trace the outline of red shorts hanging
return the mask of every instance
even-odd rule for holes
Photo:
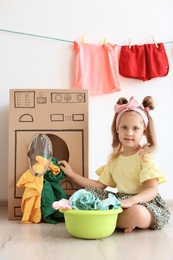
[[[129,78],[134,78],[139,79],[144,81],[149,80],[156,77],[163,77],[167,75],[169,71],[169,64],[165,49],[163,43],[157,43],[158,47],[157,48],[155,44],[145,44],[140,46],[138,45],[130,46],[132,47],[126,46],[122,46],[121,48],[119,62],[119,73],[123,76]]]
[[[83,43],[85,44],[79,44],[75,42],[74,45],[74,49],[76,53],[75,73],[75,77],[74,88],[79,89],[89,89],[90,94],[102,94],[111,93],[115,91],[121,91],[119,80],[118,57],[117,50],[118,46],[107,43],[103,46],[104,45],[98,45]]]

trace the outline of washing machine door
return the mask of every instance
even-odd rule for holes
[[[28,146],[28,154],[27,152],[28,158],[29,168],[31,172],[34,176],[40,176],[46,173],[50,165],[52,158],[53,153],[52,144],[48,136],[44,134],[40,133],[39,133],[35,135],[34,135],[30,142]]]

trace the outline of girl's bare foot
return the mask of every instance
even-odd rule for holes
[[[135,225],[134,227],[129,227],[124,229],[124,233],[129,233],[133,230],[135,229]]]

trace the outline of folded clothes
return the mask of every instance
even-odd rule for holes
[[[120,201],[112,194],[110,192],[107,199],[101,200],[100,199],[95,197],[91,192],[85,190],[85,189],[81,189],[77,191],[69,198],[69,201],[63,199],[59,201],[55,201],[52,205],[52,207],[56,210],[61,208],[64,209],[68,209],[72,208],[78,210],[105,210],[116,209],[120,207],[121,205]]]

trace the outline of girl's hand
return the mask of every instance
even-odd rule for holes
[[[132,206],[141,202],[145,202],[144,203],[149,201],[156,197],[158,193],[158,182],[157,178],[152,179],[148,180],[143,183],[144,187],[144,190],[138,194],[131,197],[127,199],[123,200],[121,200],[122,206],[122,208],[128,208]]]
[[[135,204],[133,200],[133,197],[119,201],[121,202],[121,207],[124,208],[129,208]]]
[[[58,165],[62,170],[69,178],[80,186],[84,188],[89,187],[104,189],[106,188],[106,186],[97,180],[93,180],[80,175],[80,174],[74,172],[71,167],[66,161],[63,160],[58,162]]]
[[[74,173],[70,165],[64,160],[60,161],[58,161],[58,164],[63,164],[58,166],[62,169],[62,170],[67,176],[71,177],[75,174]]]

